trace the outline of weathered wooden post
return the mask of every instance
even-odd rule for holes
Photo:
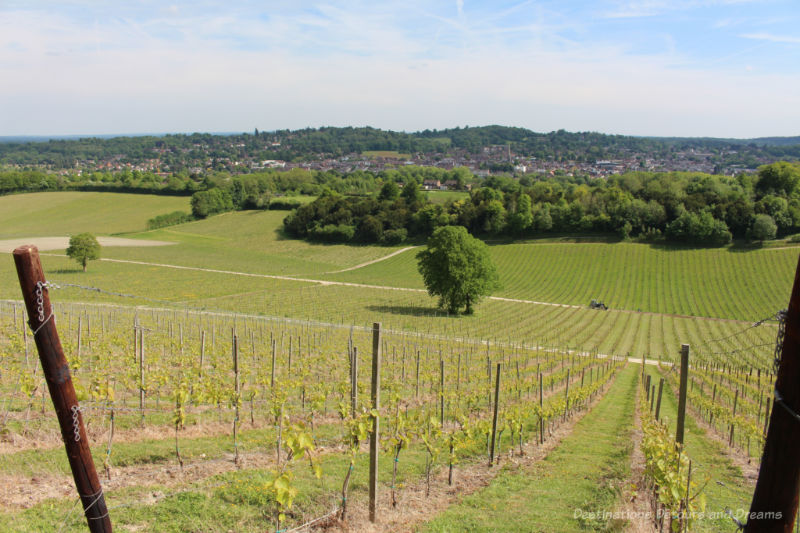
[[[542,415],[543,413],[543,375],[540,371],[539,376],[539,398],[540,418],[539,422],[540,440],[540,444],[543,444],[544,440],[544,419]]]
[[[13,256],[25,304],[45,377],[58,420],[75,484],[83,506],[89,529],[93,533],[104,533],[113,531],[102,488],[96,472],[68,364],[64,355],[56,327],[52,308],[37,248],[31,244],[14,249]]]
[[[681,349],[681,362],[680,379],[679,400],[677,416],[676,437],[676,443],[683,445],[684,441],[684,434],[686,407],[686,403],[688,376],[689,344],[682,344]]]
[[[490,461],[489,466],[493,466],[495,454],[495,444],[497,424],[499,399],[500,374],[501,363],[496,363],[496,373],[494,397],[493,410],[492,430],[490,454]]]
[[[658,390],[656,407],[655,414],[655,419],[657,422],[660,418],[660,411],[662,396],[664,381],[663,376],[659,381],[659,385]]]
[[[443,359],[440,359],[440,388],[439,392],[440,396],[440,422],[442,429],[444,428],[445,414],[445,393],[444,386],[445,388],[444,371],[444,363]]]
[[[271,373],[270,386],[273,391],[274,389],[275,379],[276,363],[277,339],[273,339],[271,343],[272,352],[271,357]]]
[[[234,379],[234,414],[233,431],[234,449],[235,451],[234,462],[237,466],[240,465],[240,461],[238,445],[238,430],[240,414],[240,398],[241,394],[240,387],[239,360],[239,335],[233,334],[232,350]]]
[[[377,495],[378,473],[379,439],[380,380],[381,346],[381,323],[373,323],[373,349],[371,395],[372,407],[372,434],[370,438],[370,460],[369,483],[369,509],[370,521],[374,524],[377,520]]]
[[[358,393],[358,349],[354,345],[351,351],[352,356],[351,363],[351,412],[354,419],[357,415]]]
[[[145,379],[144,360],[145,356],[144,341],[144,329],[140,328],[139,333],[140,340],[139,345],[140,352],[139,357],[139,406],[140,410],[141,424],[144,425],[145,419]]]
[[[736,414],[739,395],[739,389],[737,389],[735,395],[732,414],[732,420],[730,428],[729,447],[733,446],[735,426],[735,418]]]
[[[199,376],[202,377],[203,371],[204,362],[205,354],[205,343],[206,333],[204,329],[201,333],[200,359],[199,366]]]
[[[800,488],[800,456],[797,452],[797,444],[800,439],[800,389],[797,385],[800,381],[800,265],[799,261],[788,309],[779,326],[776,354],[780,352],[780,359],[776,361],[777,371],[772,410],[769,420],[769,426],[757,482],[750,510],[749,519],[745,528],[746,533],[779,531],[787,533],[791,531],[796,518]]]

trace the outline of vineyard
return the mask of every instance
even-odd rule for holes
[[[204,313],[126,309],[119,307],[66,304],[55,308],[84,418],[89,429],[96,463],[111,488],[120,475],[120,497],[129,502],[148,483],[147,475],[158,463],[184,472],[193,468],[229,471],[204,481],[206,487],[221,482],[211,498],[238,504],[236,523],[258,524],[297,525],[327,507],[342,504],[362,484],[360,471],[348,484],[350,468],[363,469],[362,445],[368,438],[367,372],[373,333],[365,329]],[[590,402],[623,363],[589,354],[573,354],[527,346],[460,341],[387,331],[382,335],[383,367],[381,417],[386,420],[381,442],[384,455],[397,466],[392,473],[392,502],[403,502],[401,483],[411,483],[421,475],[428,481],[434,468],[447,468],[450,482],[459,475],[459,464],[492,454],[497,457],[523,454],[531,442],[545,442],[557,425]],[[46,404],[44,385],[18,305],[2,305],[3,348],[3,474],[46,478],[67,472],[55,422]],[[9,487],[2,497],[6,505],[32,498],[23,487]],[[114,513],[120,523],[142,519],[134,504]],[[496,433],[490,432],[495,392],[500,399]],[[64,508],[57,506],[42,518],[44,524]],[[105,490],[112,509],[118,490]],[[263,472],[268,468],[278,469],[274,477]],[[40,501],[30,514],[43,512]],[[494,389],[500,368],[499,391]],[[357,369],[354,381],[348,369]],[[245,467],[258,465],[257,473]]]
[[[422,290],[411,249],[322,245],[284,239],[277,228],[283,213],[236,213],[126,237],[173,241],[177,244],[155,248],[107,248],[85,275],[59,251],[42,253],[56,324],[72,375],[92,455],[115,528],[124,531],[381,531],[524,530],[530,522],[543,531],[634,530],[736,531],[736,524],[722,510],[748,508],[773,402],[778,311],[786,306],[797,249],[715,250],[655,248],[636,244],[540,242],[491,246],[504,286],[472,316],[449,316]],[[0,531],[82,531],[86,528],[19,289],[10,256],[0,271],[0,419]],[[680,345],[691,345],[685,447],[675,451]],[[369,522],[369,445],[377,443],[377,526]],[[372,407],[372,363],[380,353],[380,407]],[[616,520],[593,511],[638,511],[652,518]],[[138,231],[133,213],[120,215],[118,231]],[[718,513],[712,519],[680,518],[685,511]],[[611,310],[588,309],[590,298],[603,298]],[[11,217],[7,235],[22,232]],[[373,421],[380,419],[380,433],[373,439]]]

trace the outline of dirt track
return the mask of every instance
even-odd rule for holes
[[[69,245],[69,237],[28,237],[26,238],[20,238],[4,240],[0,240],[0,252],[5,253],[10,253],[16,248],[28,244],[33,244],[37,246],[40,251],[51,250],[59,250],[66,249]],[[132,239],[116,237],[107,237],[101,236],[96,238],[101,246],[133,247],[160,246],[176,244],[172,242],[152,240]]]

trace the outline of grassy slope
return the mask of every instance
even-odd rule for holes
[[[90,192],[50,192],[4,196],[0,197],[0,238],[9,238],[31,236],[59,236],[82,232],[91,232],[103,235],[146,230],[146,221],[154,216],[180,210],[190,212],[190,199],[186,197]]]
[[[392,252],[394,248],[374,246],[359,246],[315,244],[285,237],[280,230],[287,211],[247,211],[222,214],[208,219],[146,233],[150,238],[177,241],[179,245],[160,249],[108,249],[109,257],[249,272],[285,275],[310,275],[339,270],[381,257]]]
[[[459,504],[451,507],[426,526],[425,531],[544,531],[563,532],[602,528],[607,525],[602,521],[581,520],[575,517],[576,509],[588,512],[614,511],[616,496],[614,487],[628,476],[631,431],[636,390],[638,366],[628,365],[617,378],[604,399],[576,425],[572,433],[564,439],[558,448],[540,462],[523,471],[509,469],[501,474],[486,488],[466,498]]]
[[[66,258],[44,257],[44,268],[49,279],[211,308],[363,324],[379,320],[390,327],[502,340],[510,338],[549,345],[597,349],[605,353],[659,356],[670,359],[682,341],[698,347],[708,339],[725,337],[741,328],[741,324],[617,312],[618,308],[730,317],[754,321],[784,306],[797,250],[755,250],[744,252],[658,248],[638,244],[540,243],[492,245],[504,286],[499,295],[585,306],[589,299],[597,296],[612,305],[612,311],[604,312],[494,301],[483,302],[475,316],[455,318],[437,315],[434,300],[425,294],[335,286],[326,286],[130,264],[92,262],[86,275]],[[325,274],[385,256],[397,248],[313,244],[283,237],[279,230],[285,211],[230,213],[187,224],[131,235],[177,242],[174,246],[151,248],[105,248],[103,257],[265,274],[294,275],[380,285],[422,287],[412,250],[368,266],[340,274]],[[153,206],[162,201],[187,200],[164,197],[91,193],[44,193],[0,198],[0,201],[46,201],[65,206],[66,212],[100,210],[90,216],[67,218],[57,228],[76,228],[79,221],[97,232],[142,227],[148,215],[169,210]],[[19,298],[16,279],[11,260],[0,263],[0,298]],[[7,235],[23,235],[27,229],[16,207],[5,212]],[[59,293],[61,299],[113,301],[118,304],[133,302],[69,289]],[[774,326],[765,326],[748,333],[747,344],[760,346],[773,334]],[[735,348],[736,338],[707,346],[706,350],[720,352]],[[59,220],[56,206],[42,216],[51,228]]]
[[[693,478],[698,481],[709,480],[705,490],[707,497],[706,513],[717,513],[722,518],[698,520],[693,527],[693,531],[723,532],[727,531],[734,532],[738,530],[731,519],[724,515],[724,511],[727,507],[737,513],[741,510],[748,512],[754,488],[754,486],[746,481],[740,469],[725,457],[723,445],[707,436],[704,430],[698,427],[691,415],[687,414],[685,426],[685,443],[687,452],[693,463]],[[675,433],[677,406],[677,400],[670,387],[665,386],[661,409],[662,417],[669,420],[672,434]],[[650,374],[657,374],[653,369]]]

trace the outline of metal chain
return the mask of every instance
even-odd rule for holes
[[[34,336],[55,316],[51,306],[49,315],[45,318],[44,313],[43,289],[58,288],[61,287],[53,283],[40,281],[36,283],[36,289],[35,293],[36,297],[37,312],[39,324],[37,328],[33,328],[30,319],[29,322],[29,326],[33,331]]]
[[[785,309],[778,312],[775,317],[778,322],[778,330],[775,345],[773,367],[773,374],[777,376],[781,361],[782,350],[785,336],[785,325],[787,310]]]
[[[79,417],[80,407],[77,405],[73,405],[71,409],[72,413],[73,424],[74,436],[76,442],[80,442],[80,424]]]
[[[774,360],[774,374],[777,376],[780,366],[783,346],[785,335],[785,323],[787,314],[787,310],[781,310],[776,316],[779,326],[776,340]],[[781,394],[776,387],[774,391],[774,403],[784,408],[792,418],[800,422],[800,415],[793,410],[790,406],[786,404]]]

